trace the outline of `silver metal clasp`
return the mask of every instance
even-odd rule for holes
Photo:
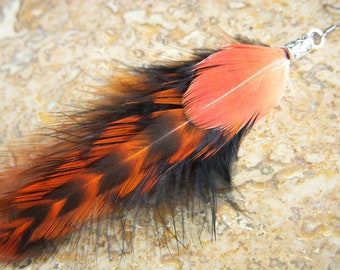
[[[290,42],[283,46],[281,47],[285,49],[286,49],[290,59],[295,61],[308,54],[312,52],[313,50],[321,48],[324,44],[326,35],[327,35],[332,32],[338,28],[340,28],[340,25],[332,25],[323,31],[317,28],[314,28],[309,31],[306,35],[302,36],[295,40]]]

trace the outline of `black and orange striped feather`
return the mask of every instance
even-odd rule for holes
[[[216,201],[215,194],[221,181],[226,189],[230,189],[232,163],[236,160],[238,148],[243,137],[264,112],[258,111],[261,106],[255,106],[241,122],[233,123],[231,127],[209,127],[209,118],[202,128],[195,121],[202,122],[200,117],[193,122],[190,117],[200,109],[191,107],[195,100],[190,99],[190,94],[195,93],[195,83],[202,84],[201,78],[202,74],[219,66],[225,66],[223,73],[229,68],[234,72],[233,66],[227,68],[228,56],[222,55],[233,49],[242,54],[243,49],[251,50],[256,49],[255,55],[257,60],[259,53],[273,55],[272,68],[280,69],[284,63],[289,63],[284,50],[254,45],[230,45],[218,51],[197,52],[195,58],[190,61],[174,63],[167,66],[152,66],[134,71],[134,75],[123,80],[119,87],[113,83],[107,86],[113,90],[92,108],[73,117],[77,123],[66,125],[53,135],[59,138],[54,146],[47,148],[26,169],[11,176],[11,181],[18,187],[0,196],[0,261],[13,261],[28,255],[37,247],[44,243],[52,241],[73,232],[92,220],[97,220],[113,211],[128,208],[144,202],[156,205],[168,200],[178,201],[181,196],[196,196],[210,204],[214,223],[215,217]],[[275,105],[276,99],[281,96],[284,86],[279,86],[274,98],[270,99],[270,106]],[[251,60],[248,54],[241,67],[246,68]],[[190,89],[188,104],[183,104],[183,97]],[[253,89],[261,95],[261,84]],[[216,82],[225,75],[217,73]],[[247,100],[247,93],[243,93],[243,99]],[[217,115],[221,118],[224,114],[219,111]],[[209,84],[215,80],[211,76]],[[218,56],[219,63],[214,62]],[[286,66],[281,73],[285,74]]]

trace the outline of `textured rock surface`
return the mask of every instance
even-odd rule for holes
[[[340,269],[340,189],[339,178],[340,156],[340,111],[339,107],[340,87],[340,46],[339,31],[329,37],[324,48],[303,59],[291,68],[291,82],[280,105],[258,124],[243,142],[234,181],[242,196],[235,192],[236,199],[248,215],[236,214],[221,195],[219,202],[216,241],[212,240],[209,231],[203,230],[201,242],[188,239],[177,252],[176,241],[168,241],[169,248],[176,256],[171,256],[165,246],[160,248],[154,230],[145,230],[152,225],[142,220],[135,227],[134,249],[121,258],[119,248],[111,247],[111,262],[107,258],[108,238],[103,235],[108,231],[116,235],[109,219],[102,221],[98,239],[92,231],[96,226],[82,232],[62,246],[57,254],[47,259],[35,259],[0,267],[6,269],[81,269],[86,266],[99,269]],[[102,75],[110,75],[126,64],[139,66],[153,62],[182,59],[190,56],[190,49],[203,47],[218,48],[225,38],[224,31],[231,35],[241,34],[277,47],[315,27],[324,28],[339,21],[339,12],[320,1],[249,0],[241,1],[112,1],[2,0],[0,4],[0,79],[1,107],[0,122],[1,164],[15,164],[16,158],[12,144],[41,127],[54,122],[50,113],[65,109],[65,104],[77,104],[77,100],[91,100],[88,84],[98,84]],[[199,230],[200,225],[191,224],[193,232]],[[335,5],[337,0],[326,2]],[[133,214],[128,221],[133,224]]]

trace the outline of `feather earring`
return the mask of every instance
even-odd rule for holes
[[[152,66],[140,69],[118,86],[112,85],[112,93],[97,106],[78,115],[80,124],[72,124],[59,130],[56,135],[59,139],[54,146],[49,148],[26,169],[12,174],[10,179],[16,188],[0,195],[0,261],[7,262],[17,260],[28,255],[41,244],[55,240],[73,232],[92,220],[97,220],[110,213],[150,201],[157,205],[169,198],[174,202],[182,196],[192,195],[210,203],[214,223],[216,203],[217,178],[221,179],[226,188],[231,188],[231,165],[236,159],[240,142],[254,124],[279,102],[287,83],[290,60],[295,60],[322,46],[326,35],[340,27],[334,25],[323,31],[314,28],[306,35],[280,48],[252,44],[239,39],[217,51],[197,51],[195,59],[166,66]],[[119,97],[114,94],[118,91],[125,94]]]

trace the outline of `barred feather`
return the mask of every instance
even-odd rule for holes
[[[231,126],[227,125],[224,118],[219,111],[213,121],[221,122],[217,125],[210,126],[211,118],[207,120],[208,126],[201,124],[199,110],[201,103],[195,104],[201,94],[206,98],[216,98],[202,82],[205,78],[205,72],[214,72],[218,65],[225,66],[226,58],[220,64],[215,61],[227,47],[218,52],[198,52],[196,59],[167,66],[154,66],[136,71],[134,76],[125,81],[120,92],[126,93],[121,97],[115,95],[116,90],[112,84],[112,94],[95,107],[79,115],[80,122],[62,129],[55,135],[61,139],[56,145],[50,148],[27,169],[13,176],[13,183],[19,183],[19,188],[0,196],[0,261],[13,261],[28,255],[35,248],[42,244],[62,237],[78,229],[91,220],[96,220],[116,210],[134,206],[143,202],[152,202],[157,205],[163,202],[165,198],[175,199],[180,196],[192,194],[211,204],[214,221],[216,203],[214,195],[217,189],[217,178],[221,178],[226,188],[231,188],[231,166],[237,155],[238,148],[243,137],[262,113],[256,105],[250,114]],[[217,73],[207,81],[214,91],[216,87],[223,87],[227,81],[223,79],[224,74]],[[239,114],[244,113],[233,106],[234,112],[228,109],[232,104],[224,103],[219,109],[227,108],[227,119],[231,113]],[[240,94],[237,98],[248,99]],[[249,63],[244,63],[242,68],[246,68]],[[258,93],[263,96],[261,89],[257,89]],[[255,102],[263,102],[260,97]],[[270,106],[276,104],[271,99]],[[216,108],[208,113],[214,114]],[[237,72],[244,72],[241,67]],[[279,85],[280,92],[283,86]]]

